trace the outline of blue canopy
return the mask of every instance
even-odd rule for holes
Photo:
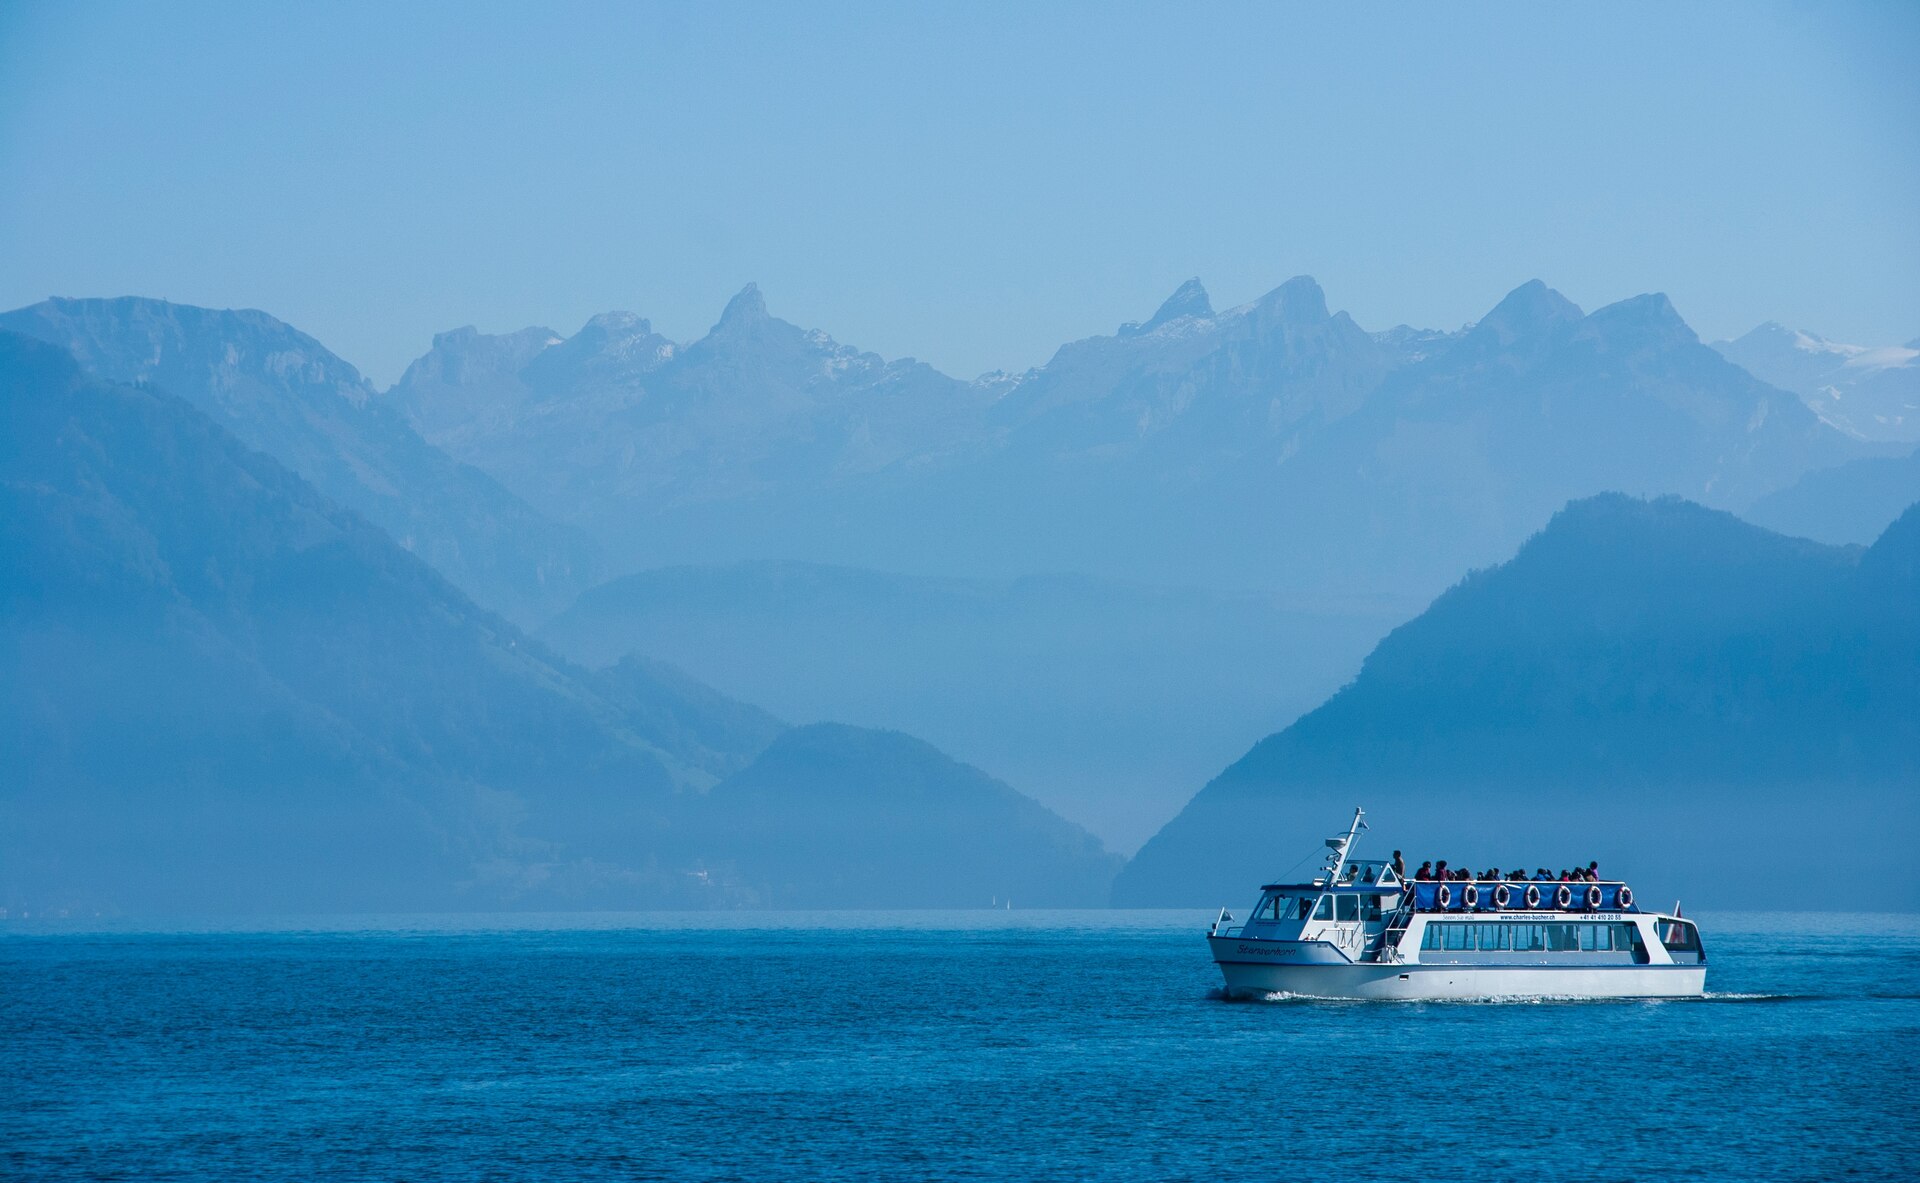
[[[1618,894],[1625,884],[1617,882],[1544,881],[1417,881],[1413,883],[1414,905],[1419,910],[1442,911],[1437,899],[1439,889],[1444,886],[1451,889],[1447,911],[1465,911],[1464,889],[1471,886],[1478,889],[1477,910],[1493,909],[1495,892],[1504,885],[1511,891],[1511,900],[1506,910],[1526,910],[1526,892],[1529,887],[1539,888],[1540,910],[1553,909],[1557,890],[1565,886],[1571,893],[1571,909],[1584,910],[1589,889],[1598,888],[1602,896],[1597,910],[1610,911],[1632,910],[1619,905]]]

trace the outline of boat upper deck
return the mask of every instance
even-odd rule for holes
[[[1466,912],[1495,910],[1614,911],[1637,911],[1631,888],[1622,881],[1581,881],[1563,880],[1437,881],[1418,880],[1411,883],[1413,910],[1424,912]]]
[[[1401,880],[1387,864],[1347,864],[1358,867],[1356,873],[1304,883],[1271,883],[1261,886],[1263,894],[1291,897],[1317,897],[1321,895],[1408,896],[1403,905],[1416,912],[1464,912],[1509,911],[1638,912],[1631,889],[1624,881],[1598,880]]]

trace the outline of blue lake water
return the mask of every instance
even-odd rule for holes
[[[1197,913],[963,913],[450,917],[92,931],[32,920],[0,924],[0,1172],[17,1179],[797,1179],[1583,1179],[1900,1179],[1920,1169],[1920,917],[1875,915],[1705,915],[1709,999],[1658,1003],[1235,1003],[1219,1000]]]

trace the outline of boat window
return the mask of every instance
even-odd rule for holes
[[[1378,922],[1382,916],[1381,901],[1379,896],[1370,895],[1363,898],[1361,904],[1361,919],[1366,922]]]
[[[1508,947],[1506,925],[1491,923],[1478,925],[1478,947],[1480,951],[1502,951]]]
[[[1579,947],[1575,924],[1556,923],[1545,925],[1548,950],[1553,951],[1577,951]]]
[[[1275,895],[1262,900],[1253,916],[1255,921],[1286,921],[1307,919],[1313,907],[1313,899]]]
[[[1544,951],[1546,947],[1542,924],[1515,924],[1510,926],[1512,930],[1511,936],[1512,942],[1511,947],[1513,951],[1522,952]]]
[[[1421,950],[1436,950],[1440,948],[1440,924],[1429,922],[1424,929],[1421,944]]]
[[[1475,925],[1455,922],[1443,924],[1442,948],[1449,951],[1467,951],[1473,949]]]
[[[1331,920],[1333,916],[1333,898],[1329,896],[1321,896],[1313,914],[1313,919],[1324,920]]]
[[[1341,921],[1354,921],[1359,919],[1359,897],[1355,895],[1344,895],[1336,897],[1337,903],[1337,919]]]
[[[1581,924],[1579,930],[1580,950],[1585,951],[1627,951],[1632,948],[1631,925],[1623,923]]]
[[[1682,921],[1660,921],[1659,926],[1662,943],[1670,950],[1692,951],[1698,949],[1697,931],[1693,923]]]

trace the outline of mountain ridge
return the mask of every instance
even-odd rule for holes
[[[0,314],[0,326],[59,346],[108,381],[153,383],[183,397],[253,447],[280,460],[333,499],[368,518],[485,602],[524,621],[551,611],[597,573],[597,548],[578,530],[542,518],[485,474],[428,445],[352,367],[309,336],[258,310],[216,310],[133,297],[111,299],[58,299]]]
[[[1043,366],[965,383],[909,359],[886,360],[771,316],[756,284],[740,292],[707,335],[685,345],[658,340],[641,368],[566,371],[554,361],[586,332],[537,356],[546,391],[537,411],[442,430],[434,437],[554,516],[581,525],[635,568],[779,558],[919,573],[961,572],[997,577],[1062,567],[1120,579],[1347,592],[1410,586],[1432,595],[1463,568],[1495,561],[1568,500],[1617,487],[1638,494],[1674,493],[1738,509],[1808,472],[1873,453],[1702,344],[1664,294],[1648,293],[1587,313],[1537,279],[1513,289],[1476,323],[1458,332],[1362,329],[1308,276],[1296,276],[1247,304],[1217,312],[1198,279],[1181,284],[1146,321],[1061,346]],[[382,396],[411,407],[423,397],[404,384]]]
[[[728,693],[797,720],[825,719],[913,733],[968,763],[990,769],[1124,852],[1138,846],[1181,805],[1182,792],[1244,746],[1244,741],[1312,707],[1345,680],[1380,633],[1414,607],[1402,602],[1298,602],[1270,595],[1134,585],[1069,573],[1000,580],[921,576],[789,561],[658,568],[622,576],[588,590],[537,635],[576,661],[595,666],[634,650],[670,660]]]
[[[471,600],[423,560],[268,456],[245,445],[189,402],[158,388],[106,383],[83,372],[69,353],[29,337],[0,331],[0,682],[0,762],[18,773],[0,784],[0,906],[104,911],[403,910],[516,907],[737,906],[743,897],[715,890],[692,874],[707,852],[687,845],[706,793],[746,770],[787,728],[764,712],[720,695],[664,664],[632,658],[595,672],[572,665]],[[803,812],[778,820],[795,843],[832,822]],[[1031,868],[1032,874],[1084,879],[1085,859]]]
[[[1817,857],[1794,841],[1833,807],[1873,816],[1881,829],[1856,852],[1867,861],[1890,857],[1915,808],[1911,787],[1920,779],[1920,584],[1915,583],[1920,507],[1911,508],[1870,548],[1836,548],[1786,537],[1685,501],[1607,495],[1571,504],[1507,563],[1468,576],[1378,645],[1353,682],[1288,728],[1262,740],[1207,785],[1119,876],[1114,899],[1121,905],[1201,904],[1248,889],[1272,869],[1275,835],[1246,821],[1282,808],[1281,837],[1302,841],[1359,801],[1393,822],[1403,848],[1419,840],[1467,854],[1466,863],[1509,862],[1515,846],[1551,845],[1526,861],[1570,864],[1583,849],[1606,865],[1653,864],[1665,881],[1726,907],[1739,898],[1725,879],[1748,860],[1762,860],[1784,878],[1808,875],[1804,903],[1843,907],[1842,897],[1818,885]],[[1651,812],[1673,818],[1671,829],[1644,825]]]
[[[1920,444],[1920,339],[1901,346],[1866,347],[1835,342],[1770,321],[1731,341],[1716,342],[1713,348],[1766,381],[1798,394],[1815,413],[1838,429],[1864,441]]]
[[[715,787],[703,801],[704,820],[694,823],[715,837],[702,846],[717,852],[705,874],[747,907],[974,908],[1016,899],[1025,907],[1088,907],[1101,905],[1120,861],[1084,830],[988,775],[898,731],[817,724],[792,729],[775,740],[749,767]],[[803,851],[780,816],[797,796],[821,819]],[[926,869],[939,863],[947,869],[931,876]]]

